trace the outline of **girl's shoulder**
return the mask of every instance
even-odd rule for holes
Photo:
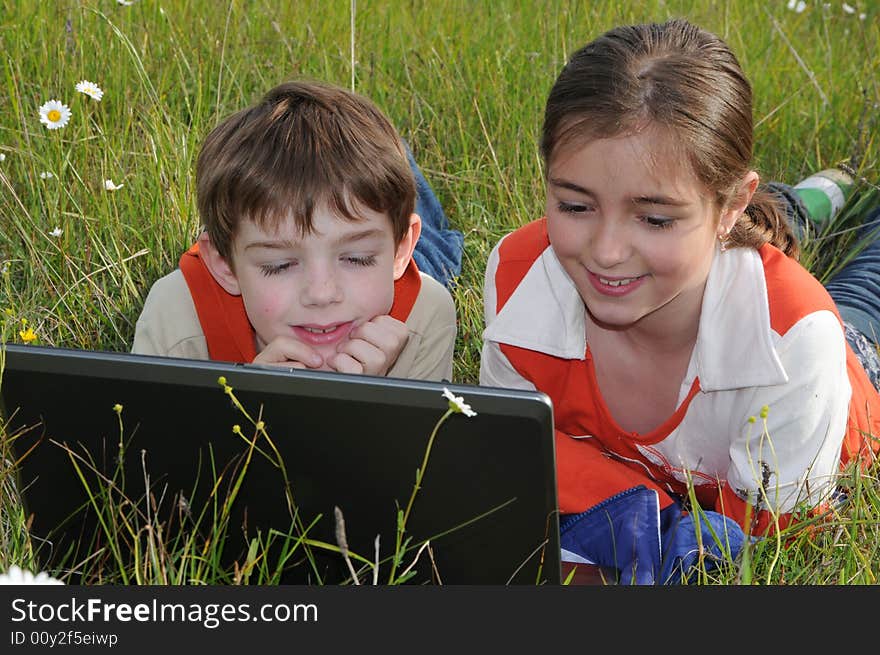
[[[498,253],[501,262],[518,261],[526,260],[532,261],[538,257],[550,244],[546,226],[546,218],[540,218],[524,225],[505,235],[496,246]]]
[[[774,246],[767,244],[758,250],[764,270],[771,324],[773,330],[783,335],[792,326],[805,317],[816,312],[826,310],[838,315],[835,304],[823,284],[798,262],[787,256]]]

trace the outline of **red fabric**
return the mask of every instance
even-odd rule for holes
[[[820,309],[831,311],[840,319],[839,313],[826,289],[811,276],[805,275],[802,268],[793,260],[773,246],[766,245],[759,250],[764,266],[770,305],[771,327],[782,335],[806,313]],[[846,350],[846,364],[852,391],[847,431],[841,453],[841,462],[843,466],[855,458],[859,458],[865,467],[870,466],[874,455],[880,451],[880,439],[864,438],[872,434],[880,437],[880,397],[854,352],[847,343]]]
[[[734,492],[725,481],[722,491],[715,503],[714,510],[731,518],[737,522],[747,534],[760,535],[775,534],[777,526],[777,520],[773,513],[767,510],[761,510],[755,513],[753,506],[748,517],[747,503]],[[780,530],[784,529],[794,520],[791,513],[778,515],[778,526]]]
[[[659,491],[661,509],[672,503],[667,491],[686,496],[688,487],[668,473],[674,470],[671,462],[664,462],[663,468],[647,460],[635,446],[649,446],[662,440],[681,423],[692,398],[699,392],[699,379],[695,380],[687,398],[670,418],[652,432],[644,435],[625,432],[617,426],[601,397],[588,347],[583,360],[568,360],[501,343],[502,351],[520,375],[550,396],[553,403],[556,432],[558,498],[561,513],[581,512],[625,489],[641,484]],[[814,278],[792,273],[791,268],[799,265],[768,244],[759,251],[765,266],[771,310],[771,326],[782,333],[809,310],[825,308],[838,313],[829,295]],[[860,455],[867,466],[880,446],[880,441],[863,435],[880,433],[880,398],[851,349],[847,345],[847,365],[853,393],[849,414],[849,425],[842,449],[842,464]],[[539,256],[549,245],[545,219],[539,219],[506,236],[500,247],[500,262],[496,275],[497,311],[501,310]],[[743,524],[746,505],[725,482],[705,477],[693,479],[697,499],[703,507],[715,509]],[[754,534],[763,534],[774,529],[771,513],[762,510],[754,520]],[[779,525],[785,527],[793,518],[789,514],[779,517]]]
[[[179,264],[192,296],[201,326],[206,338],[210,359],[214,360],[247,363],[252,362],[256,356],[253,329],[249,322],[241,295],[231,295],[218,284],[200,256],[197,242],[180,257]],[[415,261],[411,259],[404,273],[395,283],[394,299],[390,315],[404,323],[407,319],[420,292],[421,280]]]

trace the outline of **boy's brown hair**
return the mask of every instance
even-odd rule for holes
[[[325,203],[334,212],[356,222],[359,204],[390,217],[396,246],[405,235],[415,206],[416,192],[415,182],[402,140],[386,116],[370,100],[358,94],[330,84],[312,81],[287,81],[272,89],[256,104],[228,117],[208,134],[199,153],[196,170],[198,208],[202,223],[219,254],[231,265],[232,241],[241,220],[253,220],[262,228],[271,230],[291,214],[302,234],[311,232],[314,209]]]

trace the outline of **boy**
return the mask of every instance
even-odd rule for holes
[[[421,220],[414,210],[416,187],[404,145],[390,122],[370,100],[341,88],[317,82],[286,82],[269,91],[260,102],[229,117],[209,134],[198,157],[196,174],[198,207],[205,230],[180,260],[178,269],[154,283],[137,322],[132,353],[256,363],[363,374],[438,380],[451,379],[456,325],[455,308],[449,290],[432,278],[419,272],[412,255],[421,231]]]

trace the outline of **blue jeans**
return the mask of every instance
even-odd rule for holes
[[[824,285],[834,301],[845,324],[847,340],[862,363],[875,387],[880,389],[880,357],[874,344],[880,342],[880,206],[866,215],[857,235],[856,243],[867,243],[864,248]],[[803,238],[808,219],[807,212],[789,186],[772,182],[768,186],[782,199],[783,205],[798,238]]]
[[[406,149],[410,165],[416,180],[417,195],[415,212],[420,216],[422,223],[421,235],[416,245],[413,257],[420,271],[424,272],[448,287],[455,277],[460,274],[463,248],[463,234],[459,231],[450,229],[448,220],[440,203],[415,161],[407,144]]]

